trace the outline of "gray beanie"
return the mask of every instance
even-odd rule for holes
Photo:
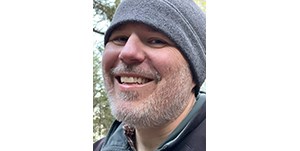
[[[194,2],[193,0],[123,0],[118,7],[114,15],[110,26],[106,32],[104,42],[105,46],[108,41],[112,33],[112,31],[122,24],[129,22],[137,22],[145,24],[163,33],[172,40],[185,58],[189,64],[193,79],[196,85],[194,92],[197,97],[198,92],[206,77],[206,16]]]

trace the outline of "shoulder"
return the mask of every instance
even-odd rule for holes
[[[100,151],[100,149],[104,143],[105,142],[105,138],[106,137],[102,138],[94,143],[93,146],[93,151]]]

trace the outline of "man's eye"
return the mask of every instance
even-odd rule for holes
[[[151,39],[151,41],[150,39],[148,43],[152,46],[155,47],[162,47],[168,44],[166,43],[168,42],[163,41],[165,40],[155,39]]]
[[[117,37],[113,39],[112,42],[116,44],[117,45],[125,45],[128,39],[128,37]]]

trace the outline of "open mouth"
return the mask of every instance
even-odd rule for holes
[[[136,84],[140,85],[145,84],[152,81],[154,80],[142,77],[136,77],[120,76],[116,76],[117,81],[121,84]]]

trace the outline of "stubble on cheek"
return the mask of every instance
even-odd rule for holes
[[[103,74],[104,76],[104,82],[106,93],[107,91],[109,101],[113,102],[120,101],[132,101],[136,100],[139,96],[139,93],[135,91],[124,91],[122,92],[117,90],[115,83],[116,82],[113,75],[112,76],[111,71],[109,74],[105,73]]]
[[[138,99],[139,95],[139,93],[135,91],[124,91],[126,92],[121,92],[118,94],[116,95],[118,95],[120,100],[127,101],[133,101]]]

